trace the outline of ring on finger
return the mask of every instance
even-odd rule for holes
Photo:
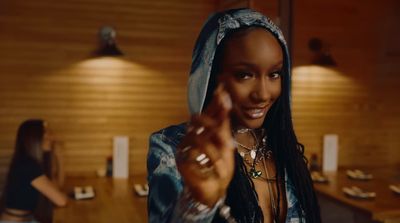
[[[196,162],[201,166],[203,166],[207,164],[208,162],[209,164],[210,158],[204,153],[199,154],[196,158]]]
[[[213,174],[214,172],[214,166],[211,161],[211,159],[204,153],[200,153],[195,159],[196,163],[200,166],[199,170],[202,175],[205,176],[209,176]]]
[[[198,127],[195,131],[195,134],[198,135],[199,135],[205,131],[205,127],[203,126]]]
[[[200,126],[196,127],[192,125],[189,125],[187,128],[187,133],[189,133],[193,132],[197,135],[199,135],[204,132],[205,128],[204,126]]]

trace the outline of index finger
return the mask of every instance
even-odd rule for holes
[[[206,108],[204,113],[220,122],[222,122],[223,119],[228,118],[229,113],[232,108],[232,102],[229,94],[225,89],[224,85],[223,84],[219,84],[213,95],[213,97],[210,103]]]

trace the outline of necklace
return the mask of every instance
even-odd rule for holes
[[[268,178],[270,177],[263,177],[262,175],[262,171],[256,169],[256,167],[260,161],[264,160],[264,158],[271,159],[272,155],[272,151],[268,149],[267,150],[266,142],[267,138],[264,134],[264,130],[263,129],[261,135],[263,136],[261,142],[262,140],[261,145],[253,129],[247,129],[243,130],[236,130],[236,132],[241,134],[244,133],[250,132],[250,133],[253,138],[255,143],[254,145],[250,147],[238,142],[237,140],[234,140],[235,144],[237,145],[238,151],[241,157],[243,158],[244,162],[250,166],[249,175],[254,179],[259,179],[257,178],[263,179],[267,181],[272,180]],[[244,150],[240,151],[239,152],[239,148],[243,148]]]
[[[264,146],[263,148],[256,150],[243,151],[239,151],[239,154],[248,165],[251,166],[252,166],[254,161],[255,164],[254,165],[258,165],[260,162],[261,161],[266,158],[267,159],[271,159],[272,157],[272,152],[271,150],[267,150]]]
[[[249,128],[240,128],[238,129],[233,130],[234,132],[239,133],[241,134],[246,133],[252,130]]]

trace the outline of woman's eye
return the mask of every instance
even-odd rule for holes
[[[273,79],[277,79],[281,77],[281,71],[277,71],[275,72],[274,72],[270,74],[269,75],[270,78]]]
[[[251,73],[245,72],[237,72],[235,76],[239,79],[243,80],[250,79],[253,75]]]

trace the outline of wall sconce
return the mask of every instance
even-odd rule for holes
[[[332,57],[327,47],[323,45],[322,41],[318,38],[311,38],[308,43],[309,50],[310,49],[313,53],[312,65],[313,64],[323,66],[329,66],[333,67],[338,66],[336,62]]]
[[[116,32],[112,27],[108,26],[104,26],[100,28],[99,33],[99,49],[94,52],[94,56],[96,57],[107,56],[122,56],[123,54],[121,50],[117,47],[116,40]]]

